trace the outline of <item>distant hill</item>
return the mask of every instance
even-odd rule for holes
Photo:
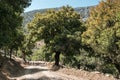
[[[49,9],[38,9],[40,10],[35,10],[23,13],[22,15],[24,18],[23,22],[23,26],[24,26],[33,19],[34,15],[37,13],[43,13],[47,11]],[[80,14],[83,19],[86,19],[89,15],[90,8],[94,7],[95,6],[90,6],[88,7],[80,7],[74,8],[76,12]],[[51,8],[55,10],[59,10],[61,8]]]

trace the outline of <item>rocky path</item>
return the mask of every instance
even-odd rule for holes
[[[61,73],[53,71],[51,71],[48,67],[39,65],[37,66],[29,66],[25,67],[25,69],[22,76],[10,78],[10,80],[88,80],[86,79],[79,78],[71,75],[68,75]]]

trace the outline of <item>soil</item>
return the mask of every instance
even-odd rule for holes
[[[74,75],[74,76],[88,80],[118,80],[116,79],[111,75],[109,74],[104,74],[97,71],[91,72],[86,71],[82,70],[70,69],[65,68],[61,69],[58,71],[64,74],[70,75]]]
[[[6,63],[1,69],[0,76],[0,80],[119,80],[117,79],[116,79],[111,75],[101,73],[96,71],[94,72],[90,72],[82,70],[78,70],[73,68],[61,68],[58,70],[53,70],[53,67],[51,70],[51,66],[53,63],[52,64],[47,62],[41,61],[30,62],[26,65],[22,63],[24,62],[20,59],[15,59],[17,60],[10,60],[6,61]]]

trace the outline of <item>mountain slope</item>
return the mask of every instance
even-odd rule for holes
[[[36,13],[43,13],[49,9],[41,9],[39,10],[35,10],[23,13],[22,16],[24,17],[23,22],[23,26],[24,26],[31,21]],[[89,12],[92,7],[93,7],[95,6],[91,6],[87,7],[80,7],[74,8],[75,11],[81,15],[81,17],[85,19],[89,16]],[[53,8],[51,9],[57,10],[61,9],[59,8]]]

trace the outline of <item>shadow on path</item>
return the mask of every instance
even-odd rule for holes
[[[63,80],[63,79],[52,77],[41,76],[41,77],[36,79],[32,78],[27,78],[21,80]]]
[[[48,71],[49,69],[44,69],[39,67],[35,67],[34,65],[33,67],[27,67],[27,68],[24,68],[24,70],[23,71],[21,71],[21,73],[18,74],[16,71],[16,75],[11,76],[11,79],[12,77],[20,77],[25,75],[28,75],[29,74],[29,75],[35,74],[35,73],[42,72],[42,71]],[[34,67],[35,67],[35,68]]]
[[[25,69],[25,71],[23,75],[32,74],[43,71],[48,71],[50,69],[41,69],[37,68],[34,68],[30,69]]]

